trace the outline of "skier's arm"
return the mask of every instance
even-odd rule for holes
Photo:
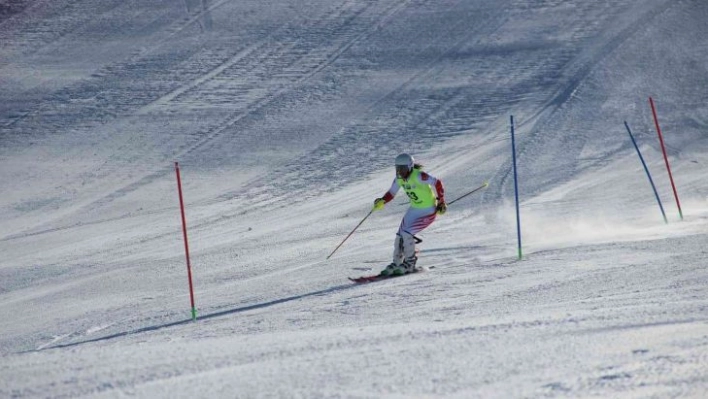
[[[397,179],[396,181],[395,177],[390,188],[382,198],[385,202],[386,203],[390,202],[396,195],[400,187],[398,184]]]
[[[383,209],[385,204],[391,201],[395,196],[399,189],[399,186],[396,179],[394,179],[390,189],[386,192],[384,196],[376,199],[374,202],[374,210],[379,210]]]
[[[421,172],[419,179],[420,183],[427,184],[434,188],[436,193],[439,204],[440,202],[445,203],[444,194],[444,187],[442,181],[431,175],[425,172]]]
[[[437,214],[441,215],[445,214],[447,209],[447,205],[444,198],[444,188],[441,180],[438,179],[433,176],[423,172],[420,176],[421,181],[435,188],[437,198],[436,211]]]

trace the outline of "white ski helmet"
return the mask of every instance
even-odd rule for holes
[[[406,153],[402,153],[397,156],[395,160],[395,164],[397,171],[405,171],[409,173],[413,170],[414,162],[414,158],[410,155]]]
[[[406,153],[402,153],[397,156],[395,160],[395,166],[406,166],[410,168],[412,168],[414,164],[414,158],[410,155]]]

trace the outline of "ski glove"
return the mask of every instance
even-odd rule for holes
[[[439,200],[438,204],[436,207],[436,211],[438,215],[442,215],[446,213],[447,209],[447,205],[445,201],[443,200]]]
[[[381,210],[384,208],[385,204],[385,200],[382,198],[378,198],[374,201],[374,205],[373,209],[376,210]]]

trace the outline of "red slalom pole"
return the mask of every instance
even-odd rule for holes
[[[658,120],[655,105],[652,97],[649,97],[649,100],[656,128],[658,133],[659,139],[661,146],[672,188],[680,216],[681,220],[684,220],[681,207],[675,184],[673,178],[669,163],[661,130]]]
[[[180,172],[178,162],[175,162],[175,168],[177,180],[179,198],[180,204],[183,233],[188,274],[189,285],[191,306],[192,319],[196,321],[196,311],[193,290],[192,276],[187,234],[187,230],[184,206],[181,183]]]

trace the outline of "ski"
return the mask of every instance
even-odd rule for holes
[[[421,272],[424,272],[434,268],[434,266],[426,268],[418,267],[412,272],[406,274],[400,275],[395,275],[383,276],[379,274],[377,275],[364,276],[356,278],[349,277],[348,279],[353,282],[357,284],[369,283],[379,281],[391,279],[405,276]]]

